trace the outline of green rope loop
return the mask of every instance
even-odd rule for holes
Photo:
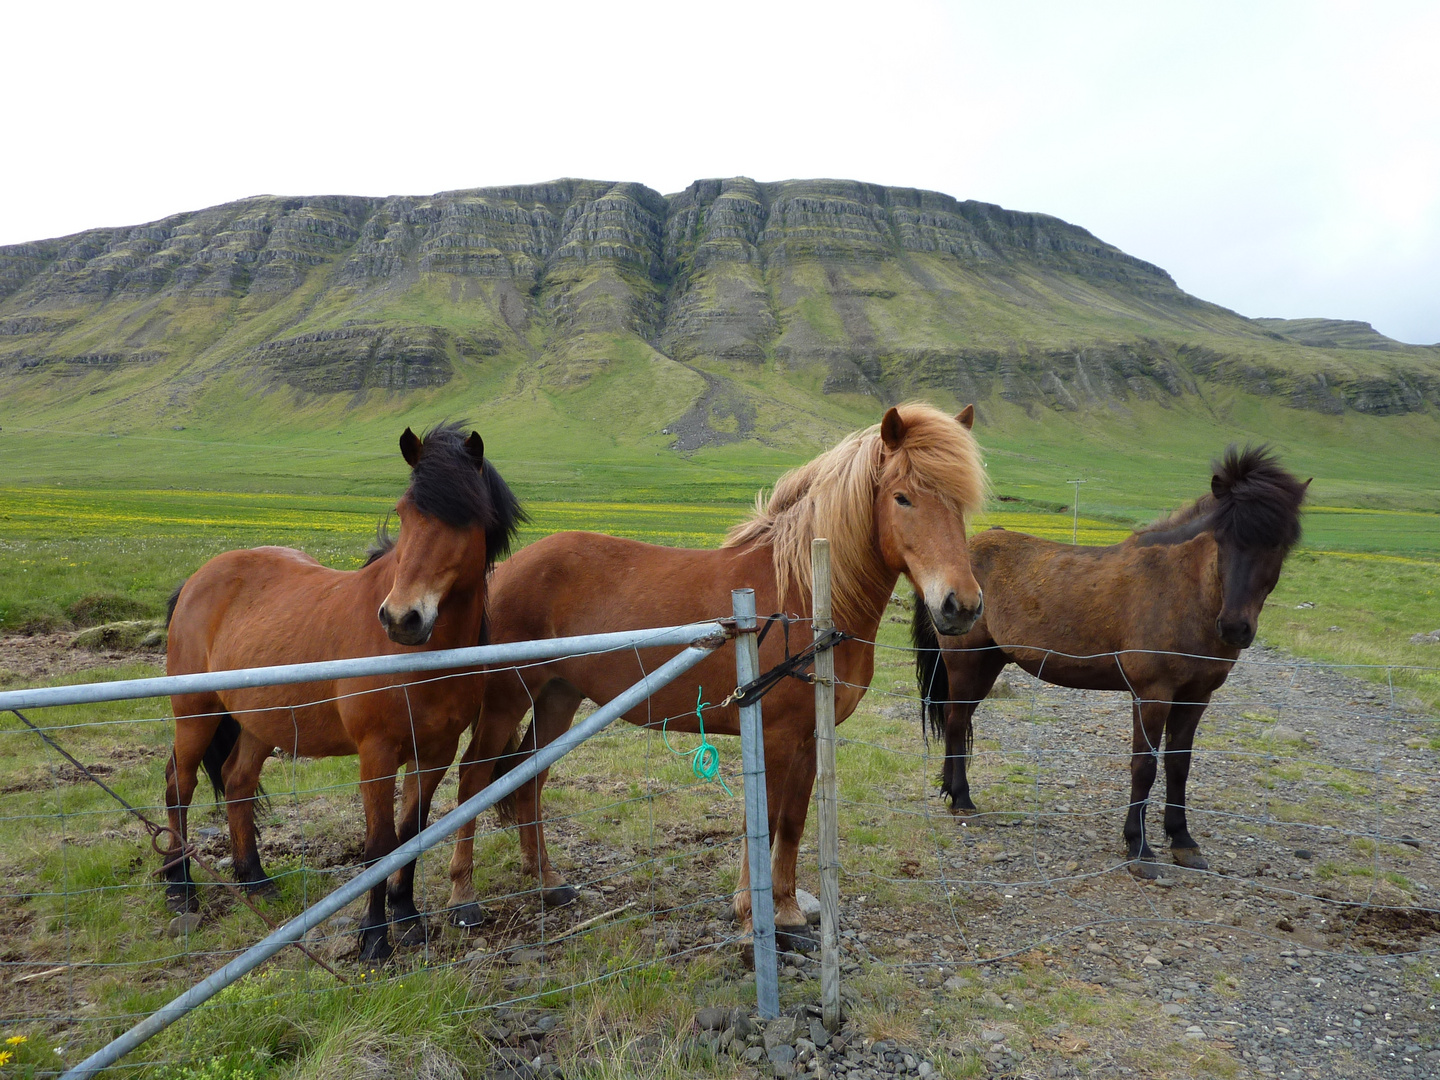
[[[698,687],[697,692],[697,702],[695,711],[701,739],[700,745],[693,751],[677,751],[668,741],[668,717],[662,725],[662,738],[667,749],[677,757],[690,757],[693,774],[697,780],[717,782],[726,793],[733,797],[733,793],[719,773],[719,755],[718,748],[710,742],[705,732],[702,711],[711,704],[702,700],[704,687]]]

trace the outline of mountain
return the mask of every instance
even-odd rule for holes
[[[545,425],[565,422],[606,444],[685,452],[737,443],[800,453],[871,414],[881,404],[913,396],[979,402],[982,419],[1004,427],[1060,414],[1101,423],[1148,409],[1220,416],[1251,401],[1279,416],[1431,417],[1440,413],[1440,348],[1401,345],[1356,322],[1248,319],[1182,292],[1167,273],[1059,219],[931,192],[841,180],[756,181],[701,180],[667,197],[639,184],[578,180],[385,198],[261,196],[147,223],[0,248],[0,421],[132,429],[146,424],[219,430],[268,430],[419,412],[491,416],[543,449]]]

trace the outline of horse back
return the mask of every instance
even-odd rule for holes
[[[1214,538],[1205,533],[1178,544],[1141,546],[1129,541],[1107,547],[1077,546],[998,529],[977,535],[971,543],[972,562],[986,595],[985,632],[1016,663],[1045,680],[1077,688],[1127,690],[1139,682],[1177,686],[1224,677],[1230,666],[1161,653],[1222,657],[1234,652],[1220,642],[1212,627],[1221,602]]]
[[[384,635],[373,614],[380,598],[361,574],[330,569],[299,550],[272,546],[226,552],[209,560],[182,585],[171,616],[166,671],[175,674],[331,658],[341,655],[366,655],[363,651],[336,652],[358,646],[380,653]]]
[[[730,616],[732,589],[753,587],[761,616],[780,610],[769,548],[681,549],[598,534],[570,532],[551,535],[527,547],[497,567],[491,579],[488,603],[493,643],[685,624]],[[486,712],[505,713],[502,700],[517,708],[528,707],[530,693],[550,679],[561,679],[585,697],[604,703],[676,654],[674,647],[562,658],[525,669],[524,679],[532,690],[522,690],[513,677],[490,676],[486,688]],[[734,652],[727,647],[716,652],[626,716],[633,722],[668,716],[671,730],[694,731],[697,693],[706,701],[717,702],[736,684]],[[793,680],[784,680],[766,698],[767,717],[793,714],[813,726],[813,688]],[[869,646],[847,642],[837,649],[837,669],[850,665],[846,683],[868,684],[874,660]],[[784,629],[775,627],[760,646],[761,670],[782,662],[787,647]],[[738,713],[732,706],[705,714],[706,731],[719,734],[738,734]],[[852,711],[860,695],[847,686],[837,698],[837,721]],[[808,624],[790,629],[789,648],[796,652],[811,639]]]
[[[551,535],[531,544],[498,566],[490,580],[488,598],[491,641],[500,642],[682,624],[730,615],[732,588],[755,588],[760,609],[774,610],[774,581],[767,552],[760,560],[735,549],[710,550],[675,548],[595,533],[567,532]]]

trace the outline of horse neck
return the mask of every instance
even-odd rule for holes
[[[388,593],[393,584],[396,562],[396,547],[392,546],[370,561],[353,572],[353,580],[372,590],[378,589],[381,597]]]
[[[879,575],[867,575],[856,578],[869,584],[859,598],[851,598],[849,603],[832,602],[832,620],[836,627],[857,638],[868,641],[874,640],[885,611],[899,578],[898,574],[882,568]],[[798,594],[799,614],[808,618],[813,610],[813,594],[810,586],[797,582],[792,591]],[[878,554],[870,553],[879,563]]]

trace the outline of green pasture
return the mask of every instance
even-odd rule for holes
[[[344,985],[288,949],[133,1055],[134,1075],[162,1080],[379,1076],[377,1061],[413,1075],[448,1076],[498,1067],[496,1003],[511,1001],[562,1018],[561,1036],[549,1044],[565,1074],[596,1080],[733,1076],[736,1062],[695,1046],[689,1025],[701,1005],[754,1005],[754,983],[731,944],[723,904],[736,879],[743,787],[737,741],[718,738],[721,772],[734,794],[695,779],[658,733],[621,724],[573,752],[547,788],[547,832],[557,865],[576,883],[606,890],[580,910],[543,915],[523,889],[516,840],[486,816],[476,848],[477,886],[497,920],[469,934],[432,919],[430,940],[375,971],[337,958]],[[1062,1057],[1043,1035],[1063,1021],[1078,1047],[1124,1031],[1115,1059],[1141,1075],[1174,1056],[1179,1029],[1162,1022],[1158,1003],[1129,989],[1105,990],[1066,970],[1067,941],[1042,943],[1002,968],[986,970],[968,964],[969,945],[993,957],[983,920],[998,901],[993,890],[967,887],[946,902],[936,896],[936,868],[971,865],[1004,846],[993,831],[958,829],[947,814],[915,797],[933,784],[936,761],[919,741],[903,601],[883,621],[872,692],[844,728],[838,763],[844,894],[851,926],[872,929],[875,958],[844,974],[851,1015],[868,1035],[928,1048],[946,1080],[985,1075],[977,1047],[982,1028],[1012,1024],[1035,1070]],[[54,755],[11,716],[0,716],[0,872],[32,893],[6,940],[9,958],[32,965],[69,964],[68,982],[42,982],[6,1003],[8,1015],[80,1014],[76,1024],[1,1021],[0,1038],[24,1036],[7,1075],[38,1076],[58,1062],[69,1065],[206,974],[264,932],[257,918],[217,889],[208,889],[200,931],[170,939],[147,837],[103,792],[60,767]],[[267,867],[280,881],[279,894],[260,903],[271,919],[289,918],[334,886],[336,868],[358,860],[362,828],[354,758],[295,760],[276,755],[264,768],[269,801],[257,809]],[[158,818],[171,731],[164,702],[150,700],[44,710],[43,723],[83,761],[104,764],[106,781]],[[1069,789],[1039,783],[1042,765],[1015,754],[980,758],[973,775],[991,811],[1010,820],[1076,797]],[[1264,783],[1278,788],[1313,770],[1301,742],[1281,745],[1268,735],[1274,718],[1248,718],[1208,733],[1210,747],[1265,750]],[[1052,720],[1027,696],[988,702],[980,749],[994,751],[1000,731]],[[1336,768],[1330,788],[1291,812],[1277,804],[1277,822],[1341,816],[1357,774]],[[226,852],[223,820],[201,787],[190,827],[212,860]],[[424,857],[416,881],[423,907],[434,913],[447,893],[445,846]],[[1366,897],[1371,852],[1359,851],[1334,867],[1331,888]],[[1184,1047],[1206,1075],[1237,1075],[1234,1052],[1219,1044]],[[905,965],[957,963],[960,983],[943,992]],[[782,1006],[817,999],[815,979],[791,974],[782,979]],[[559,939],[567,928],[624,900],[637,905],[577,938]],[[1100,842],[1073,852],[1081,873],[1099,873],[1115,856]],[[504,948],[547,940],[542,963],[506,964]],[[800,885],[815,892],[813,814],[801,852]],[[1206,796],[1219,809],[1242,808],[1254,793],[1249,786]],[[317,950],[345,944],[354,932],[331,923],[310,941]],[[1397,901],[1414,902],[1414,888],[1396,871],[1382,882]],[[1383,853],[1385,868],[1423,856],[1403,846]],[[137,666],[69,677],[133,677],[153,672]],[[438,794],[442,809],[456,798],[453,771]],[[1118,744],[1113,781],[1119,791],[1125,750]],[[906,941],[906,926],[928,934],[924,947]],[[671,736],[677,751],[693,750],[695,736]]]
[[[482,818],[476,884],[498,920],[476,934],[431,919],[431,940],[376,970],[339,960],[343,985],[293,951],[284,952],[133,1055],[134,1075],[167,1080],[373,1076],[376,1060],[400,1061],[415,1076],[498,1066],[495,1003],[511,1000],[564,1018],[556,1052],[565,1075],[597,1080],[733,1076],[736,1062],[694,1046],[689,1025],[699,1006],[754,1004],[754,980],[729,944],[724,901],[735,885],[743,802],[738,742],[720,738],[721,773],[734,794],[696,780],[659,734],[622,724],[577,749],[547,789],[547,830],[556,862],[575,882],[610,891],[582,911],[542,916],[523,889],[515,837]],[[147,838],[99,789],[58,768],[54,755],[12,717],[0,717],[0,872],[30,891],[24,920],[6,936],[10,955],[35,966],[74,964],[70,985],[45,981],[6,1004],[11,1015],[80,1011],[78,1024],[1,1021],[0,1038],[23,1037],[7,1075],[34,1076],[81,1057],[218,966],[221,956],[251,944],[262,930],[257,917],[216,890],[208,890],[203,927],[190,936],[170,939]],[[889,927],[892,910],[929,934],[951,964],[962,960],[952,908],[935,906],[934,861],[977,857],[977,846],[943,814],[890,814],[928,788],[936,764],[917,740],[904,605],[898,603],[882,625],[874,692],[847,725],[838,753],[846,895],[857,926]],[[1061,1021],[1097,1044],[1107,1031],[1135,1029],[1119,1054],[1137,1070],[1176,1036],[1155,1020],[1156,1005],[1124,993],[1103,994],[1054,964],[1064,945],[1045,943],[993,974],[965,966],[959,984],[942,994],[901,967],[932,956],[898,936],[892,944],[876,933],[876,958],[845,974],[850,1014],[868,1035],[929,1048],[946,1080],[983,1075],[978,1032],[999,1022],[1016,1025],[1025,1046]],[[295,761],[276,756],[264,768],[270,801],[257,809],[268,869],[281,882],[278,895],[260,902],[271,919],[288,918],[334,886],[333,868],[357,860],[361,830],[354,758]],[[106,764],[106,780],[157,818],[171,733],[163,703],[151,700],[45,710],[43,721],[82,761]],[[1002,816],[1036,809],[1033,770],[1009,776],[986,764],[975,775]],[[212,859],[226,851],[222,820],[202,788],[192,809],[191,830]],[[447,849],[423,857],[417,879],[422,905],[433,912],[446,894]],[[624,897],[638,908],[573,939],[557,940],[565,928]],[[544,937],[550,942],[542,965],[507,966],[500,952]],[[782,1006],[817,999],[815,979],[791,975],[782,980]],[[801,857],[801,886],[815,892],[813,814]],[[987,911],[994,900],[980,890],[953,898],[969,916]],[[327,925],[311,942],[319,950],[353,937],[354,932]],[[1078,853],[1088,872],[1107,865],[1111,852]],[[1234,1067],[1227,1051],[1201,1047],[1221,1072]],[[440,805],[454,802],[454,773],[441,784]],[[694,749],[695,736],[671,737],[681,752]],[[1030,706],[1018,699],[999,706],[1018,716]],[[150,673],[139,665],[105,675],[131,677]],[[684,952],[670,955],[672,934],[680,934]],[[982,956],[997,951],[977,937]],[[1053,1048],[1031,1059],[1060,1058]]]
[[[173,587],[211,556],[228,549],[271,543],[297,547],[338,568],[356,568],[393,500],[370,494],[91,488],[10,484],[0,487],[0,632],[61,627],[85,621],[82,611],[119,612],[115,617],[159,616]],[[1440,628],[1440,512],[1320,504],[1306,511],[1304,544],[1291,559],[1261,623],[1262,639],[1301,655],[1329,662],[1380,666],[1369,675],[1416,692],[1432,707],[1440,706],[1438,673],[1411,669],[1440,667],[1440,649],[1408,643],[1411,635]],[[712,547],[746,514],[746,504],[624,501],[587,502],[527,499],[532,521],[520,532],[520,545],[559,530],[586,529],[669,545]],[[1002,526],[1064,542],[1072,538],[1072,514],[995,501],[974,527]],[[1080,544],[1110,544],[1122,539],[1131,527],[1119,514],[1109,519],[1082,514],[1073,532]],[[996,484],[1001,494],[1024,485]],[[1082,508],[1092,495],[1082,488]]]
[[[550,836],[556,852],[620,852],[627,867],[620,887],[675,916],[618,922],[549,952],[545,967],[517,988],[513,969],[492,959],[465,960],[486,947],[440,924],[434,948],[402,959],[372,977],[345,961],[346,987],[296,957],[283,956],[147,1047],[145,1076],[194,1080],[359,1075],[384,1055],[418,1074],[450,1062],[496,1061],[493,1022],[484,1005],[519,993],[565,1016],[564,1071],[586,1077],[728,1075],[734,1064],[688,1046],[685,1027],[698,1004],[753,1002],[753,990],[731,949],[699,952],[677,963],[662,948],[666,926],[701,926],[733,884],[739,801],[694,780],[658,737],[626,728],[582,748],[549,793]],[[36,989],[67,1012],[84,1007],[95,1017],[63,1034],[36,1026],[11,1063],[16,1075],[38,1075],[59,1046],[67,1064],[215,967],[211,950],[239,949],[256,938],[259,923],[247,910],[220,902],[193,940],[166,939],[158,892],[139,894],[155,864],[144,835],[97,789],[63,773],[53,755],[11,717],[0,718],[0,872],[36,891],[12,943],[26,959],[83,963],[74,986]],[[0,631],[74,625],[96,612],[158,615],[173,585],[218,551],[268,542],[301,546],[334,567],[356,567],[404,475],[387,464],[388,491],[189,490],[24,483],[23,473],[0,487]],[[1440,624],[1440,516],[1431,511],[1319,504],[1307,516],[1305,546],[1294,554],[1261,622],[1265,640],[1322,661],[1373,666],[1361,672],[1440,711],[1440,650],[1408,644],[1408,635]],[[848,725],[840,762],[846,866],[878,911],[906,910],[923,888],[905,884],[905,852],[931,850],[949,858],[948,841],[921,818],[900,826],[876,808],[924,788],[932,768],[916,751],[905,613],[897,609],[883,623],[873,694]],[[997,1014],[984,982],[968,980],[942,1004],[891,968],[899,953],[845,978],[859,996],[854,1013],[873,1037],[892,1037],[944,1053],[942,1075],[957,1078],[984,1073],[973,1046],[979,1027],[1002,1017],[1038,1034],[1062,1019],[1092,1039],[1108,1029],[1136,1030],[1153,1004],[1118,994],[1102,999],[1038,960],[989,986],[1011,991],[1018,1009]],[[271,871],[282,878],[280,896],[266,904],[272,916],[290,915],[334,885],[325,863],[355,861],[361,830],[353,758],[295,762],[277,758],[265,770],[272,801],[260,815]],[[108,782],[150,809],[160,801],[170,731],[164,702],[146,701],[46,711],[57,736],[84,761],[109,763]],[[626,501],[611,490],[609,502],[526,498],[531,517],[521,544],[560,529],[586,528],[667,544],[714,546],[746,511],[746,502]],[[998,492],[1024,502],[995,502],[974,527],[998,525],[1068,542],[1073,531],[1069,510],[1039,509],[1045,478],[1033,473],[1031,491],[1005,477],[993,452]],[[521,886],[514,838],[495,832],[477,844],[478,887],[501,897]],[[1115,543],[1138,521],[1182,500],[1156,498],[1141,510],[1078,516],[1079,543]],[[982,778],[996,809],[1024,811],[1035,777],[1024,769]],[[421,890],[431,908],[445,895],[445,852],[422,863]],[[737,747],[722,739],[722,773],[738,795]],[[224,828],[201,790],[191,828]],[[137,665],[66,676],[75,680],[154,674]],[[502,925],[529,934],[534,912],[519,901]],[[813,983],[786,980],[785,1002],[814,999]],[[1219,1073],[1234,1067],[1223,1051],[1209,1050]],[[453,775],[442,790],[441,805],[455,796]],[[697,847],[711,829],[725,841]],[[1295,812],[1333,813],[1329,802]],[[506,939],[489,930],[492,951]]]

